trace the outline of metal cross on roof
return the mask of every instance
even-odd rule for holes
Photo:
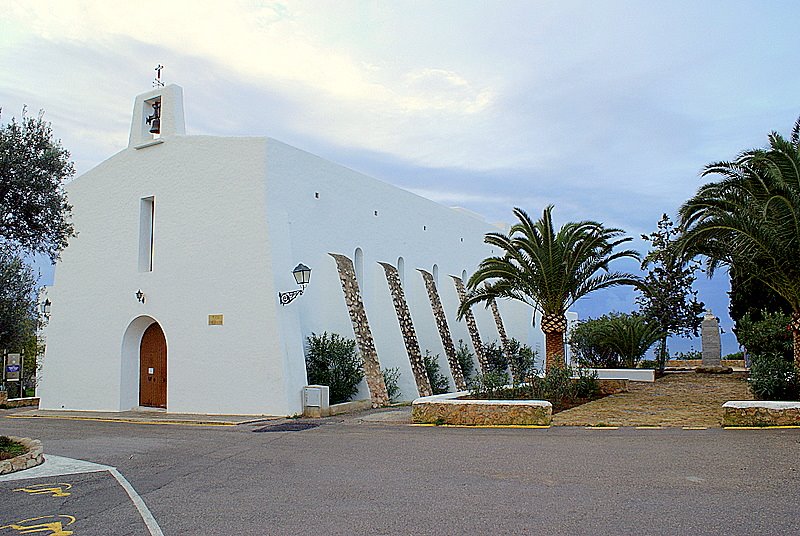
[[[153,83],[153,87],[164,87],[165,84],[161,81],[161,72],[164,67],[160,64],[159,63],[155,69],[153,69],[157,72],[157,76],[154,80]]]

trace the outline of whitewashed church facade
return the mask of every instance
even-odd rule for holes
[[[303,344],[310,333],[335,332],[358,340],[368,376],[359,396],[383,404],[381,368],[400,368],[401,399],[411,400],[426,390],[418,370],[419,353],[427,349],[440,356],[441,368],[456,387],[461,373],[451,367],[452,347],[462,338],[474,353],[477,341],[500,340],[502,331],[535,348],[543,348],[543,334],[531,324],[531,309],[519,303],[499,302],[496,316],[491,309],[475,308],[474,323],[457,320],[458,286],[491,251],[483,242],[484,233],[498,230],[474,214],[438,204],[270,138],[186,136],[181,88],[171,84],[136,97],[128,147],[67,185],[77,235],[63,253],[48,295],[52,305],[39,391],[42,409],[126,411],[148,405],[179,413],[294,415],[302,411],[302,387],[307,384]],[[287,305],[281,305],[277,293],[298,290],[291,270],[301,262],[313,271],[303,294]],[[152,128],[157,113],[161,128]]]

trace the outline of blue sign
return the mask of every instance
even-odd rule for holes
[[[20,365],[16,364],[11,364],[13,365],[8,365],[5,370],[9,373],[15,373],[20,371]]]

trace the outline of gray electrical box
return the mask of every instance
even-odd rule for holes
[[[304,415],[311,417],[317,417],[328,416],[330,412],[329,405],[329,387],[322,385],[311,385],[303,387],[303,401]]]

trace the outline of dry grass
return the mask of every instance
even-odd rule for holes
[[[665,426],[669,427],[692,426],[716,427],[722,424],[722,404],[729,400],[753,400],[743,374],[699,374],[692,372],[668,374],[652,383],[630,382],[629,392],[612,395],[553,415],[553,425],[579,426],[594,426],[600,424],[615,426]]]

